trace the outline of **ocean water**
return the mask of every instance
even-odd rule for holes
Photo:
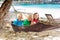
[[[60,4],[16,4],[12,5],[14,6],[14,8],[12,6],[10,9],[10,11],[14,11],[14,10],[15,7],[15,10],[19,11],[20,12],[33,13],[37,12],[38,13],[40,17],[45,17],[46,18],[45,14],[50,14],[54,17],[52,18],[60,18]]]
[[[31,7],[42,8],[60,8],[60,4],[15,4],[15,6],[20,6],[27,7]]]

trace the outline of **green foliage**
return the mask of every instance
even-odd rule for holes
[[[0,1],[4,1],[5,0],[0,0]]]

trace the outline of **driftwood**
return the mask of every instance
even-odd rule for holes
[[[52,15],[50,14],[45,14],[49,22],[49,24],[53,25],[57,25]]]

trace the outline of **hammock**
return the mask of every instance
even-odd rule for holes
[[[24,29],[18,30],[20,33],[20,31],[29,32],[39,32],[47,30],[52,30],[53,29],[60,28],[60,26],[56,26],[48,25],[41,23],[37,23],[37,24],[30,26],[28,26],[28,27]],[[17,29],[16,27],[14,30],[14,32],[16,28]],[[13,26],[12,27],[13,29]]]
[[[31,32],[29,31],[34,32],[39,32],[47,30],[51,30],[56,28],[60,28],[60,26],[58,26],[48,25],[41,23],[37,23],[37,24],[30,26],[20,31]],[[15,11],[16,12],[17,12],[15,8],[13,7]]]

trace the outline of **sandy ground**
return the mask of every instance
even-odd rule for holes
[[[16,33],[12,32],[9,32],[11,31],[4,30],[4,32],[0,33],[0,39],[3,40],[59,40],[60,38],[60,31],[50,30],[45,31],[41,32],[22,32],[14,34]]]

